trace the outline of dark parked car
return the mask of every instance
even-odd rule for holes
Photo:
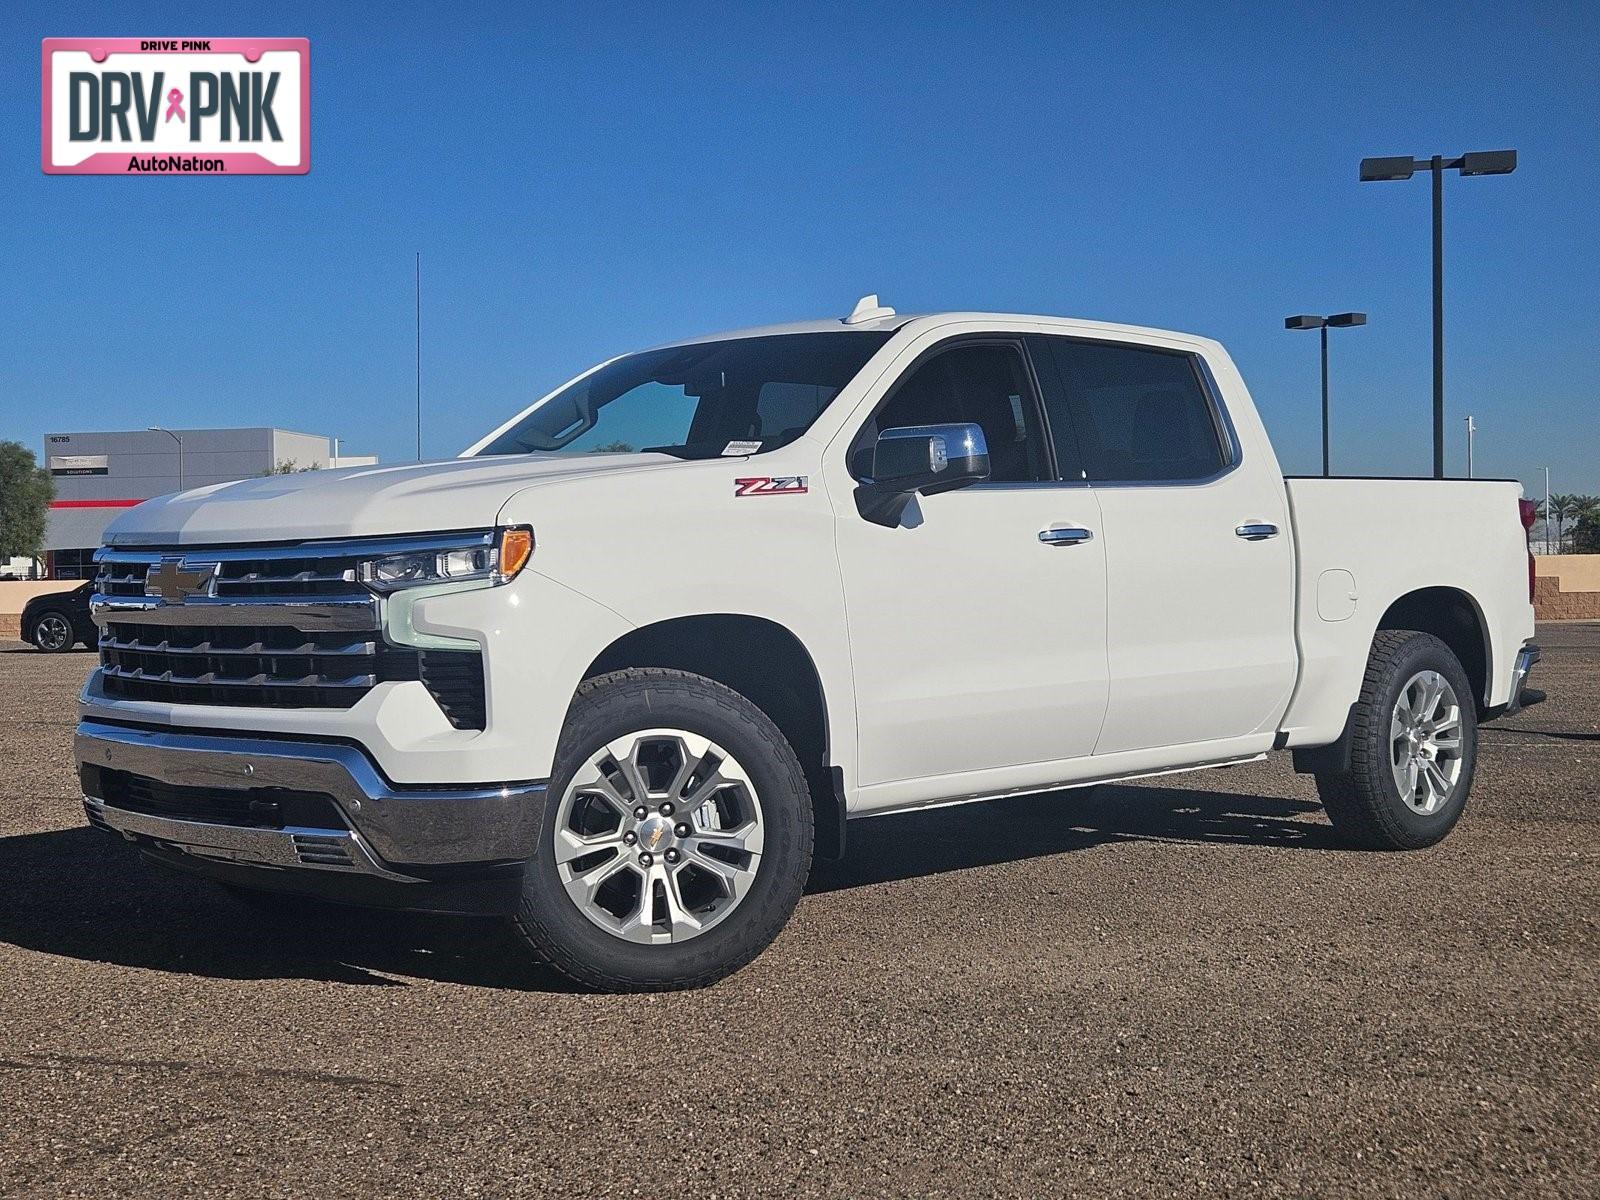
[[[20,623],[22,637],[44,652],[61,652],[71,649],[77,642],[92,647],[97,644],[98,634],[90,615],[89,603],[94,584],[87,582],[68,592],[47,593],[29,600],[23,610]]]

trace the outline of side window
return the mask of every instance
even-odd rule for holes
[[[1183,482],[1211,477],[1226,465],[1223,441],[1193,355],[1150,347],[1049,337],[1061,386],[1046,397],[1058,437],[1070,428],[1082,460],[1084,477],[1091,481]]]
[[[954,347],[922,362],[899,385],[864,433],[865,457],[859,451],[851,457],[859,475],[861,465],[870,465],[870,447],[879,431],[899,427],[958,422],[975,422],[983,430],[989,451],[993,482],[1040,481],[1048,476],[1037,410],[1021,353],[1016,345],[979,343]]]

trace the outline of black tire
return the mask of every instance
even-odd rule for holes
[[[696,988],[715,982],[747,964],[777,936],[791,915],[804,889],[814,849],[814,814],[805,775],[795,753],[773,722],[742,695],[707,678],[676,670],[637,667],[586,680],[577,693],[560,740],[537,842],[513,923],[524,942],[542,960],[580,984],[602,991],[633,992]],[[705,737],[723,747],[743,765],[759,798],[765,839],[754,879],[737,907],[707,931],[680,942],[649,945],[625,941],[590,922],[566,892],[556,869],[553,828],[566,790],[578,769],[604,743],[650,728],[676,728]]]
[[[69,615],[56,610],[44,610],[34,619],[29,639],[38,650],[48,653],[61,653],[71,650],[78,640]],[[58,640],[53,634],[64,628],[64,640]]]
[[[1476,708],[1473,688],[1455,653],[1432,634],[1405,630],[1384,630],[1375,636],[1357,705],[1352,710],[1349,734],[1350,770],[1316,774],[1318,793],[1340,840],[1351,847],[1387,850],[1417,849],[1437,844],[1455,827],[1465,809],[1475,769],[1477,738]],[[1458,700],[1462,744],[1460,773],[1443,806],[1431,814],[1420,814],[1404,802],[1390,766],[1389,724],[1402,687],[1420,671],[1435,670],[1448,681]]]

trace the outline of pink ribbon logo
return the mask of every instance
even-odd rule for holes
[[[182,106],[183,94],[181,90],[173,87],[168,94],[169,105],[163,122],[169,122],[175,116],[181,121],[186,121],[186,115]]]

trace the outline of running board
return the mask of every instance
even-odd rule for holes
[[[1032,786],[926,802],[918,802],[890,808],[877,808],[848,814],[849,820],[861,820],[881,816],[924,811],[1017,796],[1038,795],[1061,791],[1242,765],[1267,760],[1267,751],[1250,755],[1174,768],[1108,775],[1037,787]]]

